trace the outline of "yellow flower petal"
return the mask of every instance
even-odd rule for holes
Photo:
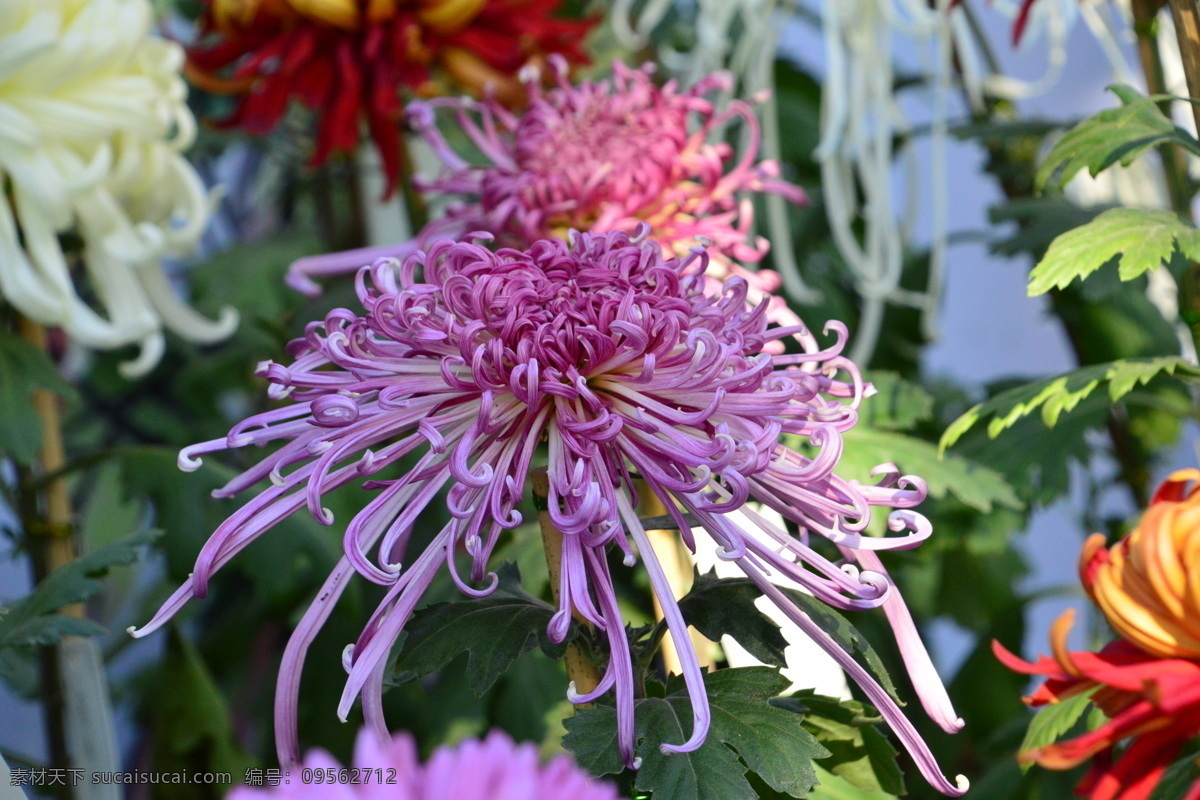
[[[1200,478],[1200,471],[1186,470],[1175,473],[1158,492],[1136,529],[1117,545],[1105,551],[1097,537],[1092,537],[1084,547],[1080,569],[1089,592],[1114,629],[1126,639],[1147,652],[1166,657],[1200,658],[1200,495],[1191,483]]]
[[[360,24],[359,10],[357,0],[290,0],[293,8],[299,13],[307,17],[324,22],[328,24],[348,30],[355,30]]]
[[[482,10],[488,0],[426,0],[416,15],[421,23],[439,33],[448,34],[466,27]]]

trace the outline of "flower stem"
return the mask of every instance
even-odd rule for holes
[[[1148,92],[1154,95],[1168,94],[1163,66],[1157,43],[1158,26],[1157,21],[1161,3],[1154,0],[1132,0],[1131,9],[1140,63]],[[1182,150],[1174,146],[1159,147],[1164,175],[1168,187],[1172,209],[1180,215],[1189,216],[1190,197],[1191,191],[1188,185],[1186,157]],[[1164,101],[1159,105],[1164,114],[1170,115],[1170,101]]]
[[[114,726],[103,662],[96,641],[86,637],[65,636],[56,644],[42,649],[41,680],[50,755],[55,766],[86,771],[84,778],[78,785],[64,787],[64,792],[77,800],[116,800],[120,795],[116,785],[94,784],[86,773],[113,772],[118,768]],[[61,417],[57,399],[49,390],[37,389],[32,393],[32,403],[41,423],[42,443],[37,472],[32,481],[23,481],[20,511],[34,565],[35,578],[39,581],[77,558],[69,488],[65,475],[66,461]],[[46,330],[39,324],[22,317],[18,321],[20,336],[42,351],[47,349]],[[60,609],[58,613],[81,618],[87,617],[83,603],[74,603]],[[33,481],[40,481],[41,485],[33,489]]]
[[[1184,70],[1189,97],[1194,101],[1200,98],[1200,11],[1195,0],[1170,0],[1169,2]],[[1194,347],[1200,352],[1200,264],[1193,262],[1188,265],[1181,279],[1179,289],[1180,314],[1192,335]],[[1200,105],[1192,101],[1191,107],[1197,130],[1200,131]],[[1182,211],[1191,220],[1190,208]],[[1187,174],[1185,169],[1181,174],[1181,179],[1186,179]]]
[[[1171,10],[1184,69],[1189,95],[1193,98],[1200,98],[1200,11],[1195,0],[1170,0],[1169,5]],[[1193,103],[1191,107],[1198,131],[1200,129],[1200,107]]]
[[[560,597],[562,558],[562,533],[551,522],[549,513],[544,506],[549,494],[549,482],[546,468],[539,468],[532,474],[532,485],[535,497],[539,500],[538,517],[554,602],[556,607],[560,605]],[[574,683],[577,694],[587,694],[599,685],[600,675],[596,665],[591,662],[577,644],[568,644],[564,660],[568,677]],[[592,704],[579,704],[577,708],[587,708]]]

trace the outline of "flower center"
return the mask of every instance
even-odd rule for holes
[[[600,243],[585,251],[568,252],[563,243],[541,242],[524,255],[508,250],[508,257],[449,265],[459,254],[450,255],[438,268],[447,270],[441,293],[449,313],[461,320],[472,320],[464,329],[473,349],[482,345],[492,368],[503,371],[535,359],[541,368],[588,377],[623,347],[635,347],[640,351],[669,351],[679,343],[689,327],[694,280],[680,276],[681,262],[675,259],[663,261],[653,248],[625,246],[609,249]]]

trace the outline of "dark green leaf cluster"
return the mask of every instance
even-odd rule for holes
[[[694,753],[665,755],[659,748],[660,743],[684,741],[690,733],[691,706],[686,689],[669,683],[665,694],[639,700],[636,705],[636,756],[643,760],[632,784],[637,791],[672,800],[754,800],[759,796],[745,775],[750,771],[773,790],[795,798],[805,798],[817,781],[811,761],[832,755],[804,725],[803,715],[774,706],[769,700],[787,687],[788,681],[769,668],[722,669],[704,678],[712,712],[712,725],[706,742]],[[598,775],[616,774],[625,770],[615,749],[616,711],[607,705],[581,710],[566,722],[567,734],[563,743],[587,769]]]

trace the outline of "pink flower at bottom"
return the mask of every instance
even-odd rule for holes
[[[517,744],[502,731],[492,731],[483,740],[471,740],[437,749],[425,764],[420,763],[412,737],[401,733],[383,742],[372,732],[364,728],[357,737],[352,768],[345,768],[325,750],[310,750],[301,767],[288,772],[287,782],[268,788],[237,787],[229,796],[229,800],[356,800],[590,800],[619,800],[615,786],[592,778],[567,755],[560,755],[543,764],[535,744]]]

